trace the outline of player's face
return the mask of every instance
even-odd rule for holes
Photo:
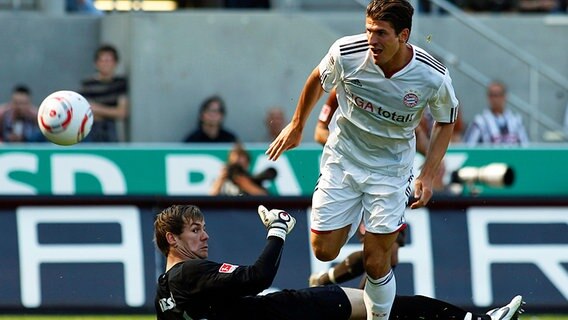
[[[368,41],[374,62],[377,65],[383,67],[396,62],[394,58],[398,53],[402,51],[408,38],[407,31],[409,29],[404,29],[400,34],[396,34],[395,30],[389,22],[378,20],[374,20],[368,16],[366,19],[366,32]]]
[[[198,259],[206,259],[208,256],[208,241],[209,237],[205,229],[205,221],[192,221],[191,223],[185,226],[183,232],[179,236],[177,244],[177,249],[181,255],[185,258]]]

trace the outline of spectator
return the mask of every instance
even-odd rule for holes
[[[96,51],[94,58],[97,73],[92,77],[82,81],[82,86],[80,93],[88,100],[91,105],[94,117],[94,121],[90,134],[85,141],[96,142],[116,142],[124,140],[125,132],[119,132],[117,126],[117,121],[124,121],[128,115],[129,102],[127,97],[128,89],[128,81],[126,77],[115,75],[117,65],[119,61],[119,54],[115,47],[108,45],[102,45]]]
[[[218,96],[212,96],[205,100],[201,105],[199,115],[198,128],[189,134],[184,141],[194,143],[228,143],[235,142],[238,140],[235,134],[223,128],[223,123],[226,113],[225,102]]]
[[[32,103],[31,96],[31,92],[27,86],[23,85],[18,85],[13,88],[10,101],[0,106],[0,142],[33,142],[44,141],[37,125],[37,109]]]
[[[267,131],[267,141],[272,142],[279,134],[286,124],[285,114],[282,108],[278,107],[271,107],[267,112],[265,120],[265,123]]]
[[[267,189],[263,187],[263,182],[267,180],[273,180],[276,176],[276,169],[270,168],[254,176],[250,172],[250,155],[241,144],[236,143],[229,154],[226,166],[223,167],[219,176],[214,183],[210,192],[212,196],[223,195],[229,196],[252,195],[259,196],[268,195]]]
[[[520,115],[506,109],[506,105],[507,101],[506,96],[506,87],[504,83],[497,81],[493,81],[488,86],[487,91],[489,108],[485,109],[481,114],[477,115],[469,126],[464,137],[464,142],[471,146],[479,144],[522,145],[528,144],[528,137]]]

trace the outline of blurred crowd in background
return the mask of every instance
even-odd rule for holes
[[[566,0],[451,0],[452,3],[464,10],[475,12],[566,12],[567,4]],[[176,0],[177,8],[252,8],[267,9],[271,8],[270,0],[192,0]],[[419,0],[418,9],[422,12],[431,12],[435,10],[428,0]]]
[[[230,101],[225,101],[223,92],[212,91],[205,100],[188,106],[199,110],[197,121],[188,121],[188,127],[180,129],[186,132],[181,143],[230,143],[235,145],[227,156],[227,162],[211,190],[210,195],[266,195],[269,191],[262,185],[267,181],[273,180],[277,173],[270,170],[255,176],[250,171],[251,157],[243,144],[262,141],[267,144],[274,140],[290,119],[293,106],[264,106],[264,125],[256,141],[244,141],[239,138],[239,127],[225,127],[225,119],[238,110],[233,109]],[[85,76],[78,86],[78,92],[85,96],[91,104],[95,120],[92,131],[85,142],[95,142],[109,143],[129,141],[129,120],[128,75],[117,74],[117,67],[120,62],[120,54],[114,46],[104,43],[93,54],[93,74]],[[452,143],[458,143],[468,147],[483,145],[497,145],[526,146],[530,141],[521,116],[507,106],[507,79],[494,79],[486,88],[486,106],[468,123],[459,117]],[[11,99],[0,104],[0,143],[45,142],[36,124],[37,108],[33,103],[33,89],[24,83],[14,83],[11,88],[4,86],[2,90],[11,89]],[[567,0],[452,0],[454,4],[468,12],[535,12],[566,13]],[[197,8],[271,9],[271,1],[267,0],[176,0],[177,10],[189,10]],[[107,13],[97,8],[95,0],[66,0],[65,9],[70,13],[103,15]],[[429,135],[433,119],[425,112],[419,129]],[[425,0],[419,0],[419,11],[444,13]],[[568,112],[566,112],[565,129],[568,134]]]

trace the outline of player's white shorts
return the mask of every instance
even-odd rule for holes
[[[362,218],[365,224],[366,231],[373,233],[384,234],[392,233],[402,229],[406,226],[404,215],[411,191],[412,173],[407,176],[398,177],[388,176],[362,168],[351,163],[346,159],[330,159],[334,156],[323,160],[327,163],[320,168],[320,175],[312,198],[311,228],[314,233],[336,230],[351,224],[351,230],[349,234],[349,238],[354,235]]]

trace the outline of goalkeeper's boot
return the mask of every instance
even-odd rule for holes
[[[502,307],[493,309],[485,313],[490,316],[492,320],[517,320],[519,315],[523,312],[522,306],[525,304],[520,295],[517,295],[512,299],[510,303]]]

